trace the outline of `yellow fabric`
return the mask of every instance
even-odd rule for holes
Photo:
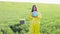
[[[36,18],[32,17],[32,13],[31,12],[29,16],[30,22],[30,34],[40,34],[40,23],[39,23],[41,19],[41,14],[38,13],[38,17],[34,17]]]

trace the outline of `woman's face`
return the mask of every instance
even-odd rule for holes
[[[36,7],[34,7],[33,9],[35,12],[36,8]]]
[[[32,13],[34,11],[37,11],[37,9],[36,5],[33,5],[32,9]]]

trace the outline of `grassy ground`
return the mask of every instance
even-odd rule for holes
[[[27,14],[31,11],[31,6],[32,8],[33,3],[16,3],[10,2],[12,3],[6,2],[0,2],[0,29],[2,29],[6,30],[8,34],[13,34],[13,33],[9,27],[7,26],[9,25],[13,25],[19,23],[20,19],[21,19],[25,18]],[[38,11],[41,12],[42,16],[41,22],[40,26],[41,28],[40,31],[41,29],[41,34],[60,34],[60,5],[58,4],[36,4],[38,8]],[[26,22],[28,23],[30,22]],[[28,25],[29,24],[27,24],[27,25]],[[25,32],[25,34],[26,34],[26,33]]]

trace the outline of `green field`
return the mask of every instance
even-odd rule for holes
[[[7,31],[7,34],[13,34],[12,30],[9,28],[9,25],[13,25],[19,23],[20,19],[23,19],[28,16],[25,15],[29,15],[28,14],[31,10],[31,8],[33,4],[34,3],[16,3],[10,2],[12,3],[8,2],[0,2],[0,29],[5,29],[3,30]],[[40,28],[41,32],[40,30],[41,34],[60,34],[60,5],[58,4],[36,4],[38,8],[38,11],[41,12],[42,16],[42,17],[40,25]],[[28,21],[25,22],[30,23]],[[0,34],[2,34],[2,32],[0,32]],[[27,34],[29,33],[24,33]],[[28,24],[27,23],[27,25],[28,25]]]

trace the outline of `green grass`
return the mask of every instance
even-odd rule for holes
[[[33,3],[16,3],[10,2],[12,3],[8,2],[0,2],[0,29],[2,29],[6,30],[8,34],[13,34],[13,33],[9,27],[7,26],[9,25],[13,25],[19,23],[20,19],[23,19],[27,16],[25,15],[29,15],[28,14],[31,10]],[[42,16],[40,27],[41,27],[40,30],[41,30],[41,34],[60,34],[60,5],[58,4],[36,4],[38,8],[38,11],[41,12]],[[29,23],[28,21],[27,23]]]

